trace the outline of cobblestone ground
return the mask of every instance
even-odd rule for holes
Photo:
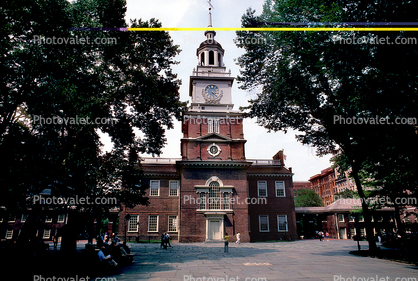
[[[350,255],[348,251],[357,250],[356,242],[349,240],[331,240],[327,241],[311,240],[303,240],[294,242],[262,243],[245,243],[238,245],[230,242],[229,253],[224,253],[222,243],[211,243],[173,244],[173,247],[166,250],[160,249],[158,244],[130,244],[134,255],[134,264],[120,269],[117,275],[110,276],[116,281],[129,280],[157,280],[222,281],[289,280],[308,280],[347,281],[418,281],[418,270],[417,266],[384,260]],[[362,242],[363,249],[368,247]]]

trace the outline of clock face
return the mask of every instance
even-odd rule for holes
[[[218,148],[215,146],[211,146],[210,148],[210,152],[212,155],[216,155],[218,152]]]
[[[218,156],[221,152],[221,150],[219,146],[216,144],[214,143],[210,145],[209,146],[207,149],[208,153],[213,157],[214,157]]]
[[[205,87],[204,95],[205,97],[210,100],[216,99],[218,98],[220,94],[219,89],[216,85],[209,85]]]

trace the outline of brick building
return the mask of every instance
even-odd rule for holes
[[[293,184],[293,189],[295,190],[306,189],[310,190],[311,188],[311,182],[309,181],[294,181]]]
[[[323,200],[325,206],[329,205],[330,204],[334,201],[334,195],[336,192],[335,178],[335,174],[334,170],[330,167],[321,171],[321,174],[319,174],[312,176],[309,180],[311,183],[311,189],[315,191]]]
[[[149,187],[146,194],[150,199],[150,206],[137,206],[131,209],[121,206],[119,217],[119,236],[129,239],[158,239],[162,233],[168,231],[173,239],[185,242],[221,241],[226,232],[234,241],[236,233],[240,233],[243,242],[297,238],[292,182],[292,170],[284,166],[283,150],[276,153],[271,160],[250,160],[245,157],[245,140],[243,130],[243,114],[233,109],[231,89],[234,79],[223,63],[224,49],[215,39],[215,31],[205,31],[206,40],[200,44],[197,50],[198,65],[190,78],[189,93],[192,102],[189,111],[184,114],[181,144],[181,159],[145,158],[140,162]]]
[[[302,236],[306,239],[315,237],[317,231],[329,232],[329,238],[338,239],[352,239],[356,234],[364,238],[366,234],[364,220],[362,214],[358,212],[361,210],[361,199],[340,199],[325,207],[296,207],[296,211],[298,231],[298,235]],[[396,231],[396,225],[394,217],[395,212],[395,208],[381,208],[383,209],[372,210],[372,218],[371,222],[375,235],[382,232],[393,233]]]

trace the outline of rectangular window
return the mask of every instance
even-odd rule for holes
[[[213,126],[213,132],[215,133],[219,133],[219,119],[214,119]]]
[[[16,219],[16,215],[9,215],[8,223],[9,222],[10,223],[11,222],[15,222]]]
[[[160,190],[160,181],[158,180],[151,180],[150,183],[150,196],[159,196]]]
[[[340,222],[344,222],[344,214],[338,214],[338,221]]]
[[[355,222],[355,216],[353,215],[349,215],[349,222]]]
[[[26,222],[27,216],[26,214],[22,214],[21,221],[22,223]]]
[[[285,185],[284,181],[276,181],[275,183],[275,187],[276,197],[285,197]]]
[[[206,209],[206,193],[201,192],[200,195],[200,209]]]
[[[169,196],[178,196],[178,181],[170,181]]]
[[[229,194],[230,193],[225,192],[224,194],[223,192],[223,197],[224,209],[230,209]]]
[[[209,117],[207,120],[208,120],[208,133],[219,133],[219,119],[217,119]]]
[[[361,228],[360,231],[360,233],[361,237],[365,237],[366,235],[366,233],[365,228]]]
[[[148,218],[148,232],[158,232],[158,215],[149,215]]]
[[[45,219],[45,222],[50,223],[52,222],[52,216],[48,216],[48,214]]]
[[[354,228],[350,228],[350,232],[352,238],[353,237],[356,235],[356,229]]]
[[[359,222],[364,222],[364,218],[363,215],[360,215],[359,218]]]
[[[171,232],[177,232],[177,216],[168,216],[168,231]]]
[[[280,232],[284,231],[288,231],[287,222],[287,215],[279,215],[277,216],[278,226],[278,231]]]
[[[13,230],[8,230],[7,229],[5,238],[8,239],[12,239],[13,237]]]
[[[43,239],[49,239],[50,238],[50,234],[51,230],[49,229],[45,229],[43,233]]]
[[[128,232],[138,232],[138,217],[140,216],[136,215],[130,215],[130,218],[128,222]]]
[[[267,197],[267,182],[265,181],[257,181],[257,186],[258,196],[261,197]]]
[[[268,215],[259,215],[259,231],[262,232],[269,232],[269,220]]]
[[[65,215],[64,214],[60,214],[59,216],[58,214],[58,220],[57,221],[58,223],[62,223],[65,222]]]

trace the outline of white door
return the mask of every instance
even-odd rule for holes
[[[347,237],[346,228],[340,228],[340,239],[347,239]]]
[[[209,223],[209,240],[221,240],[221,229],[220,231],[221,222],[218,220],[210,220]]]

